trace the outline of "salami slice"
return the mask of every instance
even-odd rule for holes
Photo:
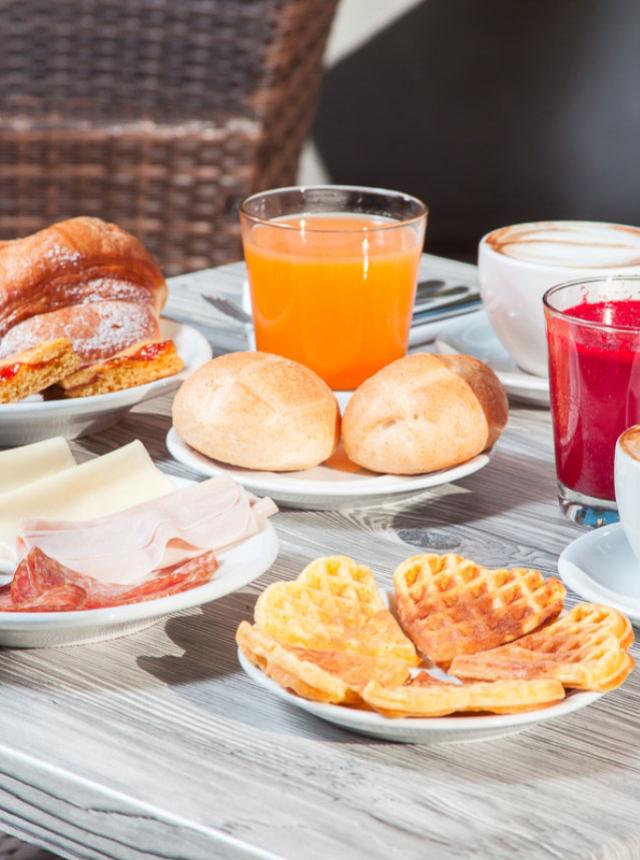
[[[210,551],[172,566],[155,571],[141,583],[133,587],[116,583],[105,583],[83,575],[66,567],[48,556],[39,549],[33,548],[18,566],[11,584],[0,587],[0,611],[25,612],[45,612],[103,608],[136,603],[155,599],[179,593],[206,583],[212,579],[218,566],[214,553]]]
[[[9,583],[0,587],[0,611],[11,611],[14,605],[11,595],[11,588]]]
[[[62,585],[54,586],[33,599],[16,607],[14,611],[29,612],[51,612],[76,610],[85,608],[86,592],[79,586],[69,583]]]
[[[36,548],[17,566],[10,588],[12,599],[16,605],[22,605],[34,601],[47,591],[56,587],[65,585],[69,580],[68,569]]]
[[[98,608],[135,603],[159,598],[182,592],[206,583],[212,579],[218,566],[215,556],[211,551],[177,565],[157,571],[153,577],[133,588],[114,587],[110,589],[106,586],[99,584],[90,592],[86,608]]]

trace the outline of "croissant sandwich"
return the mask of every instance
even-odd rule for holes
[[[58,223],[27,237],[0,243],[0,358],[64,336],[72,342],[74,350],[85,364],[108,358],[137,342],[157,338],[159,333],[159,315],[167,296],[167,286],[160,270],[151,256],[136,238],[118,227],[95,218],[79,217]]]

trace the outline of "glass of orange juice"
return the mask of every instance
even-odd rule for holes
[[[241,204],[240,214],[245,258],[248,270],[257,349],[289,357],[315,370],[334,390],[349,390],[406,352],[415,294],[418,267],[426,230],[427,208],[421,201],[404,193],[364,187],[330,186],[281,188],[252,195]]]

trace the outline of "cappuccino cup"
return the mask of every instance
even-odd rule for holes
[[[592,277],[640,274],[640,228],[616,224],[582,221],[545,221],[513,225],[494,230],[483,237],[479,245],[479,270],[480,288],[483,304],[495,333],[515,362],[525,371],[543,377],[548,375],[545,325],[542,297],[549,288],[562,282]]]
[[[614,474],[615,478],[615,493],[619,517],[627,540],[640,563],[640,425],[634,425],[621,434],[616,444]]]

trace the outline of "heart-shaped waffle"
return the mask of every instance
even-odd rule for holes
[[[626,651],[633,640],[633,631],[627,618],[612,608],[594,604],[579,604],[564,616],[553,623],[512,643],[481,653],[456,657],[449,670],[458,677],[486,680],[521,679],[556,679],[569,688],[604,692],[615,688],[623,682],[633,667],[633,660]]]
[[[247,658],[283,687],[290,689],[307,699],[338,704],[361,704],[360,691],[373,679],[384,685],[402,685],[409,677],[409,666],[399,661],[344,652],[317,651],[306,649],[285,647],[256,626],[244,621],[239,626],[236,637],[238,644]]]
[[[562,684],[554,680],[514,680],[457,684],[438,680],[423,671],[407,685],[393,687],[373,680],[362,690],[362,697],[367,704],[385,716],[396,717],[434,717],[457,713],[481,712],[502,713],[514,713],[537,709],[553,704],[563,699],[565,694]]]
[[[294,581],[273,583],[258,599],[255,610],[255,625],[283,646],[329,652],[348,652],[365,656],[393,659],[409,665],[417,665],[418,659],[414,646],[403,633],[398,623],[391,614],[378,590],[371,570],[343,555],[319,559],[309,564]]]
[[[517,639],[557,616],[563,608],[565,588],[556,578],[543,579],[540,571],[522,568],[490,570],[458,555],[419,554],[400,564],[394,574],[398,615],[403,628],[419,650],[437,664],[446,666],[458,655],[484,651]]]

